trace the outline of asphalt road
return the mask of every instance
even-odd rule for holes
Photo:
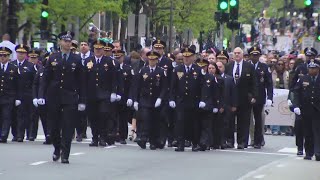
[[[263,179],[278,180],[320,180],[320,162],[303,160],[302,157],[295,156],[296,150],[294,142],[294,137],[276,136],[266,136],[266,146],[260,150],[250,148],[243,150],[232,149],[230,150],[213,150],[205,152],[191,152],[190,148],[183,152],[174,152],[174,148],[166,148],[162,150],[152,151],[148,149],[144,150],[140,149],[137,145],[131,142],[127,145],[122,145],[118,144],[104,148],[100,147],[88,147],[89,139],[81,143],[74,142],[71,149],[70,164],[66,165],[59,162],[52,162],[51,157],[53,150],[52,145],[43,145],[41,137],[35,142],[30,142],[26,141],[23,143],[10,142],[7,144],[0,144],[0,180],[57,180],[138,180],[202,180],[214,179],[221,180]]]

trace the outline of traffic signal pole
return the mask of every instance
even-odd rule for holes
[[[223,48],[223,44],[224,30],[224,26],[223,22],[220,22],[220,31],[219,44],[218,46],[220,47],[218,47],[222,52]]]

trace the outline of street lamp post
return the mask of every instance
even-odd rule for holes
[[[173,0],[170,0],[170,23],[169,32],[170,30],[169,35],[169,51],[171,54],[172,50],[172,37],[173,31],[172,33],[173,29]]]

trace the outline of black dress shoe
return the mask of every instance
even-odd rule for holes
[[[150,144],[150,148],[149,146],[150,150],[156,150],[156,145]]]
[[[191,147],[191,142],[186,140],[185,143],[185,147]]]
[[[12,142],[17,142],[17,138],[15,137],[13,137],[12,140]]]
[[[227,148],[234,148],[234,144],[228,143],[227,144]]]
[[[5,138],[0,138],[0,143],[7,143],[7,139]]]
[[[228,145],[226,144],[222,144],[221,147],[221,149],[227,149],[228,147]]]
[[[178,147],[178,145],[177,141],[174,140],[172,143],[173,148],[174,147]]]
[[[164,149],[165,145],[165,143],[158,143],[156,147],[160,149]]]
[[[35,141],[35,138],[31,137],[30,136],[29,141]]]
[[[261,144],[262,147],[265,146],[265,141],[263,140],[262,139]]]
[[[107,144],[104,140],[100,140],[99,142],[99,146],[106,147],[107,145]]]
[[[198,152],[200,149],[201,148],[197,145],[193,145],[192,148],[193,153],[194,152]]]
[[[124,144],[123,145],[127,144],[126,140],[120,140],[120,144]]]
[[[261,145],[259,144],[255,144],[253,147],[256,149],[261,149]]]
[[[199,149],[199,151],[206,151],[207,150],[207,146],[203,144],[198,145],[200,146]]]
[[[97,141],[93,141],[88,145],[91,147],[98,147],[98,142]]]
[[[298,150],[297,154],[298,156],[302,156],[303,155],[303,151],[299,150]]]
[[[17,138],[17,142],[23,142],[23,138]]]
[[[69,160],[67,159],[61,159],[61,163],[65,164],[69,164]]]
[[[320,156],[315,156],[315,160],[318,161],[320,161]]]
[[[77,142],[82,142],[82,137],[81,136],[77,136],[76,139]]]
[[[238,144],[237,149],[244,149],[244,145],[240,144]]]
[[[176,150],[174,151],[179,152],[183,152],[184,151],[184,147],[178,147],[174,149]]]
[[[311,156],[307,156],[307,155],[303,158],[306,160],[312,160],[312,157]]]
[[[60,158],[61,154],[60,150],[55,150],[53,154],[53,158],[52,156],[53,160],[54,161],[58,161]]]
[[[213,145],[212,148],[213,150],[220,149],[220,146],[216,145]]]
[[[48,145],[52,144],[51,139],[50,138],[46,139],[43,143],[44,145]]]
[[[142,149],[146,149],[146,142],[142,141],[138,141],[137,143]]]
[[[173,147],[173,146],[172,142],[168,142],[167,148],[168,147]]]

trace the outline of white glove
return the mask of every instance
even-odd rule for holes
[[[288,106],[292,106],[293,105],[291,100],[289,98],[288,102],[287,100]]]
[[[110,100],[110,102],[112,102],[116,101],[117,97],[118,96],[114,93],[111,93]]]
[[[201,109],[205,107],[206,105],[206,103],[202,101],[200,102],[199,103],[199,108],[201,108]]]
[[[159,107],[161,104],[161,99],[159,98],[158,97],[155,103],[155,108]]]
[[[268,99],[267,98],[265,106],[268,107],[272,105],[272,100]]]
[[[38,107],[38,99],[33,99],[33,105],[36,107]]]
[[[116,101],[120,101],[121,100],[121,96],[120,95],[116,95]]]
[[[15,106],[17,106],[21,105],[21,101],[19,100],[15,100]]]
[[[133,106],[136,111],[138,111],[138,102],[134,102],[134,105]]]
[[[131,107],[133,103],[132,99],[128,99],[127,102],[127,106],[130,107]]]
[[[86,106],[85,104],[78,104],[78,111],[84,111],[85,110]]]
[[[45,99],[41,98],[42,99],[38,99],[38,105],[45,105]]]
[[[175,108],[176,106],[176,105],[174,101],[171,101],[170,100],[169,105],[171,108]]]
[[[211,112],[216,113],[218,112],[218,108],[213,108],[213,111]]]
[[[300,108],[294,108],[294,113],[297,115],[301,115],[301,111]]]

